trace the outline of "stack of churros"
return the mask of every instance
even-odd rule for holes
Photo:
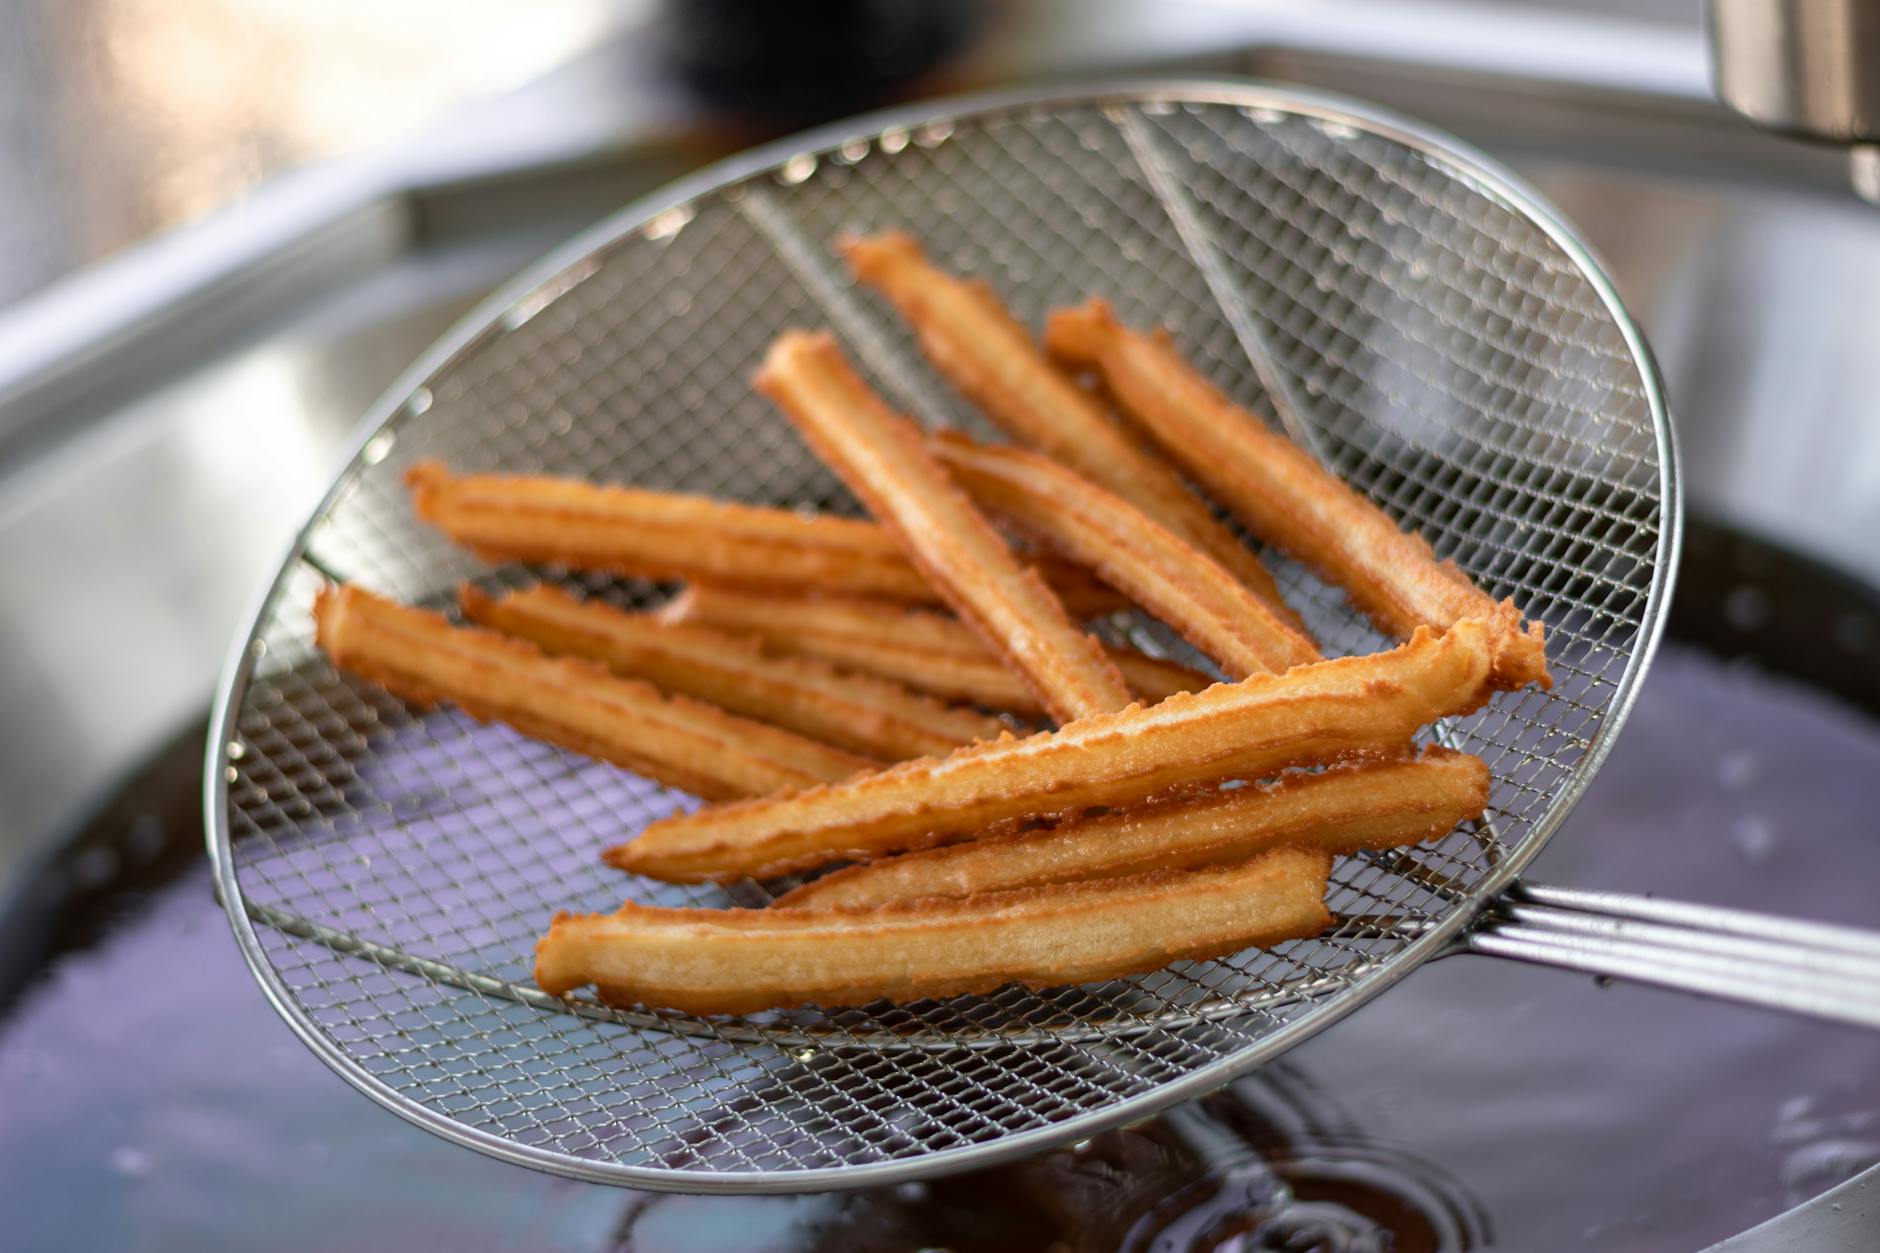
[[[318,640],[335,665],[420,703],[443,702],[714,802],[661,820],[596,856],[622,871],[673,883],[773,880],[768,909],[675,909],[629,904],[608,915],[559,915],[537,946],[537,982],[556,996],[591,986],[605,1002],[710,1014],[901,1001],[1102,980],[1316,935],[1335,921],[1323,903],[1334,857],[1440,839],[1486,812],[1492,779],[1479,757],[1414,744],[1432,721],[1475,711],[1497,692],[1549,682],[1542,626],[1494,597],[1180,360],[1166,335],[1124,327],[1101,300],[1053,313],[1040,343],[984,284],[941,270],[903,234],[844,242],[854,275],[908,321],[935,368],[1018,442],[1014,447],[926,433],[879,398],[828,333],[785,332],[753,380],[875,519],[821,516],[625,486],[416,466],[407,473],[417,514],[487,560],[684,583],[662,608],[631,612],[544,583],[498,594],[467,585],[451,618],[343,586],[317,599]],[[1252,548],[1224,527],[1204,490],[1261,541],[1315,569],[1401,645],[1376,655],[1327,659]],[[1085,623],[1124,607],[1163,621],[1226,678],[1098,640]]]

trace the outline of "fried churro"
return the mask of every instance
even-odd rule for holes
[[[534,475],[454,474],[437,461],[415,464],[405,475],[417,514],[486,560],[560,564],[567,568],[672,580],[702,579],[787,592],[833,592],[928,604],[942,603],[939,594],[907,559],[897,541],[872,521],[719,501],[705,497]],[[1080,569],[1063,561],[1041,562],[1041,572],[1074,611],[1085,614],[1107,612],[1123,605],[1122,598]]]
[[[1330,660],[1169,698],[1158,705],[1077,720],[1056,731],[959,749],[946,758],[906,762],[875,774],[790,795],[718,806],[652,823],[634,841],[607,850],[606,859],[621,868],[679,882],[773,875],[814,868],[834,859],[859,860],[932,845],[1009,820],[1136,803],[1182,785],[1267,776],[1289,766],[1404,753],[1416,728],[1438,717],[1469,712],[1486,701],[1493,640],[1485,624],[1465,619],[1440,636],[1420,627],[1411,641],[1387,653]]]
[[[1319,934],[1332,920],[1322,901],[1331,859],[1324,853],[1284,848],[1240,865],[1192,872],[1170,872],[985,894],[959,899],[903,902],[872,910],[676,909],[628,904],[612,915],[560,915],[536,948],[535,978],[542,990],[558,996],[592,983],[605,1001],[697,1013],[741,1013],[810,1003],[828,1007],[984,993],[1014,983],[1036,988],[1091,982],[1154,970],[1176,960],[1209,958]]]
[[[1053,312],[1047,325],[1046,346],[1059,358],[1094,370],[1119,403],[1166,453],[1204,484],[1257,535],[1300,559],[1343,587],[1354,604],[1383,630],[1401,638],[1423,625],[1441,629],[1466,618],[1490,624],[1495,638],[1494,683],[1512,690],[1533,681],[1549,687],[1541,623],[1525,623],[1512,600],[1494,601],[1451,562],[1437,561],[1426,539],[1404,531],[1376,505],[1319,465],[1311,455],[1232,403],[1178,355],[1166,334],[1144,335],[1119,324],[1107,302],[1093,299],[1080,307]]]
[[[824,659],[842,669],[880,676],[936,696],[1035,717],[1046,712],[1029,687],[1013,674],[970,628],[956,618],[889,602],[850,598],[804,599],[705,584],[693,584],[660,611],[669,620],[758,635],[776,652]],[[1152,704],[1180,691],[1199,691],[1214,681],[1199,671],[1127,647],[1111,646],[1105,650],[1137,697]]]
[[[1179,796],[1049,828],[998,834],[837,870],[785,894],[775,904],[793,908],[863,908],[923,897],[958,897],[1017,888],[1239,862],[1281,846],[1308,847],[1331,855],[1406,845],[1443,837],[1464,821],[1481,818],[1489,793],[1490,775],[1481,758],[1444,749],[1428,749],[1419,760],[1349,763],[1314,773],[1292,773],[1269,785],[1247,785],[1198,796]]]
[[[402,697],[426,704],[449,701],[481,721],[500,721],[532,736],[626,768],[663,784],[709,799],[757,796],[849,776],[875,766],[873,762],[766,724],[738,718],[703,702],[665,695],[650,684],[616,677],[599,664],[574,658],[551,658],[531,644],[482,629],[454,626],[440,614],[409,608],[355,586],[322,589],[314,606],[318,643],[337,667],[378,683]]]
[[[1232,678],[1285,670],[1320,658],[1317,648],[1216,561],[1120,497],[1049,458],[1023,450],[977,443],[957,433],[944,433],[929,441],[942,463],[983,509],[1005,518],[1087,568],[1174,629]]]
[[[1048,711],[1061,722],[1123,708],[1132,700],[1123,679],[1095,639],[1075,627],[1061,603],[1034,571],[1027,569],[930,454],[916,426],[887,407],[850,368],[831,336],[789,331],[776,340],[754,382],[785,412],[808,443],[902,544],[906,553],[960,615],[1026,680]]]
[[[1052,367],[1029,331],[1016,321],[986,284],[956,277],[931,264],[916,241],[900,231],[845,242],[839,245],[857,278],[882,292],[913,327],[928,357],[942,374],[1016,439],[1060,461],[1119,496],[1213,558],[1298,633],[1305,627],[1281,596],[1270,573],[1156,455],[1142,447],[1103,411],[1102,405]]]
[[[587,657],[624,676],[648,680],[664,690],[696,697],[721,707],[883,761],[942,754],[977,740],[995,738],[1007,729],[999,719],[964,707],[950,706],[882,678],[841,672],[817,658],[766,655],[759,637],[664,621],[654,615],[629,613],[599,602],[584,602],[559,589],[540,585],[496,598],[468,585],[460,590],[460,603],[469,620],[533,642],[551,654]]]

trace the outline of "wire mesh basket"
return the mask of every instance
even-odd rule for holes
[[[211,743],[207,805],[219,882],[241,945],[271,999],[315,1052],[376,1099],[421,1125],[515,1161],[605,1182],[703,1191],[843,1187],[962,1167],[1086,1134],[1220,1084],[1338,1017],[1456,937],[1559,823],[1617,730],[1656,632],[1676,531],[1671,458],[1659,387],[1636,332],[1583,248],[1506,175],[1449,141],[1343,100],[1248,84],[1183,83],[992,98],[860,120],[736,160],[632,208],[573,244],[476,312],[390,392],[267,592],[230,670]],[[310,598],[324,579],[355,581],[410,602],[447,607],[459,582],[556,582],[627,607],[656,604],[665,588],[551,568],[487,567],[415,519],[400,477],[430,457],[459,470],[571,475],[843,514],[858,506],[748,381],[771,339],[786,327],[831,327],[884,395],[928,424],[991,432],[930,370],[892,310],[850,282],[830,248],[839,234],[909,229],[942,267],[985,277],[1032,327],[1049,308],[1102,294],[1128,323],[1168,326],[1181,350],[1242,406],[1277,419],[1330,466],[1479,581],[1547,625],[1554,690],[1511,693],[1431,734],[1486,758],[1495,780],[1488,818],[1411,852],[1342,858],[1328,900],[1339,924],[1321,937],[1092,986],[840,1011],[701,1018],[546,998],[529,979],[533,944],[557,910],[607,910],[620,903],[763,905],[764,884],[688,887],[634,880],[600,864],[598,852],[693,799],[448,709],[420,710],[332,669],[312,645]],[[1335,589],[1271,554],[1271,568],[1330,656],[1388,647]],[[1190,662],[1178,640],[1154,624],[1120,617],[1107,628]]]

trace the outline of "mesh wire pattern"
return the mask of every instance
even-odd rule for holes
[[[1451,939],[1549,835],[1615,732],[1656,629],[1676,519],[1667,431],[1654,375],[1622,313],[1581,252],[1515,187],[1457,148],[1346,103],[1248,85],[1194,84],[986,102],[873,122],[763,153],[648,210],[630,210],[492,302],[395,390],[270,589],[231,670],[210,748],[207,804],[218,875],[238,938],[272,1000],[319,1055],[381,1102],[426,1127],[517,1161],[607,1182],[696,1190],[804,1189],[906,1178],[1074,1137],[1224,1081],[1336,1018]],[[1276,413],[1334,469],[1495,592],[1547,623],[1554,691],[1512,693],[1432,734],[1487,758],[1495,778],[1489,820],[1409,853],[1343,859],[1328,902],[1341,922],[1323,937],[1095,986],[852,1010],[706,1019],[550,1001],[529,982],[533,943],[557,909],[608,910],[624,898],[671,904],[765,904],[764,886],[684,887],[634,881],[601,865],[598,850],[692,801],[635,776],[444,710],[420,711],[328,667],[311,642],[310,602],[323,577],[350,579],[408,601],[446,606],[464,578],[492,586],[546,579],[629,607],[657,603],[663,589],[629,580],[481,565],[414,519],[399,478],[412,462],[438,457],[457,470],[558,473],[852,514],[857,504],[747,383],[768,342],[788,326],[831,327],[887,398],[927,422],[992,433],[928,367],[893,311],[845,278],[829,246],[841,234],[894,227],[914,232],[940,265],[986,277],[1033,327],[1050,307],[1104,294],[1131,324],[1167,326],[1191,361],[1254,413]],[[1333,588],[1269,553],[1282,586],[1332,655],[1388,647]],[[1183,645],[1155,624],[1119,617],[1108,629],[1175,656]]]

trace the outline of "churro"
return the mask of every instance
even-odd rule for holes
[[[1215,559],[1294,630],[1304,632],[1303,624],[1281,596],[1269,572],[1155,454],[1144,448],[1105,413],[1099,403],[1052,367],[1030,332],[1015,319],[985,283],[961,279],[931,264],[916,241],[900,231],[844,242],[840,247],[857,278],[880,291],[913,327],[927,355],[938,370],[1017,440],[1058,460],[1127,501]]]
[[[1483,813],[1491,781],[1481,758],[1444,749],[1428,749],[1419,760],[1349,763],[1314,773],[1292,773],[1269,785],[1246,785],[1197,796],[1180,796],[1047,828],[998,834],[837,870],[783,895],[777,906],[802,908],[863,908],[929,896],[958,897],[1017,888],[1239,862],[1281,846],[1308,847],[1333,855],[1400,846],[1439,838]]]
[[[1494,683],[1510,690],[1534,681],[1549,687],[1541,623],[1525,623],[1512,600],[1494,601],[1451,562],[1437,560],[1425,538],[1402,530],[1379,507],[1319,465],[1311,455],[1236,406],[1178,355],[1166,334],[1144,335],[1119,324],[1106,301],[1095,300],[1050,315],[1045,341],[1054,356],[1094,370],[1117,401],[1167,454],[1207,487],[1255,533],[1309,565],[1344,588],[1353,603],[1385,631],[1402,639],[1420,624],[1442,629],[1465,618],[1491,625],[1495,641]]]
[[[850,368],[830,335],[788,331],[775,342],[754,382],[785,412],[808,443],[901,543],[908,555],[953,608],[1027,681],[1047,710],[1061,721],[1119,709],[1131,702],[1127,686],[1096,640],[1073,625],[1062,604],[1033,570],[1027,569],[927,450],[917,427],[889,409]]]
[[[559,996],[592,983],[605,1001],[700,1013],[742,1013],[807,1004],[829,1007],[985,993],[1013,983],[1036,988],[1097,981],[1153,970],[1174,961],[1214,957],[1318,934],[1332,921],[1322,901],[1331,858],[1323,853],[1285,848],[1236,866],[1189,872],[1169,872],[939,900],[903,902],[872,910],[677,909],[628,904],[612,915],[559,915],[536,949],[535,979],[545,991]]]
[[[945,758],[906,762],[874,774],[785,796],[722,805],[652,823],[633,841],[607,850],[606,859],[624,869],[678,882],[774,875],[932,845],[989,829],[1001,821],[1137,803],[1173,788],[1227,779],[1261,778],[1291,766],[1404,753],[1416,729],[1438,717],[1467,713],[1487,701],[1492,649],[1490,630],[1467,619],[1440,636],[1421,627],[1409,642],[1389,652],[1320,662],[1169,698],[1158,705],[1080,719],[1052,732],[961,748]]]
[[[1009,521],[1095,573],[1172,628],[1232,678],[1285,670],[1320,658],[1316,647],[1215,560],[1123,499],[1047,457],[1019,449],[977,443],[957,433],[945,433],[929,441],[940,461],[982,508]]]
[[[825,660],[845,670],[881,676],[935,696],[1034,717],[1045,714],[1030,688],[1012,673],[969,627],[955,617],[890,602],[840,597],[808,599],[695,583],[659,611],[669,620],[758,635],[773,651]],[[1136,697],[1152,704],[1180,691],[1199,691],[1214,681],[1197,670],[1126,647],[1109,646],[1106,650]]]
[[[667,580],[703,579],[793,593],[833,592],[928,604],[941,604],[941,597],[905,556],[896,540],[873,521],[828,515],[812,515],[697,496],[534,475],[454,474],[440,463],[429,460],[410,467],[405,476],[417,514],[487,561],[558,564],[568,568]],[[1109,612],[1126,602],[1079,568],[1062,561],[1043,561],[1040,573],[1079,614]]]
[[[337,667],[378,683],[402,697],[426,704],[447,700],[481,721],[500,721],[532,736],[626,768],[666,785],[709,799],[756,796],[850,776],[876,763],[770,725],[736,717],[699,701],[665,695],[650,684],[616,677],[597,663],[571,658],[551,658],[531,644],[482,629],[454,626],[439,614],[407,607],[351,585],[321,590],[314,607],[318,643]]]
[[[531,641],[553,655],[587,656],[623,676],[648,680],[664,690],[696,697],[738,713],[883,761],[942,754],[974,740],[995,738],[1007,728],[999,719],[964,707],[950,706],[883,678],[841,672],[817,658],[767,655],[759,638],[701,626],[670,623],[650,614],[629,613],[599,602],[584,602],[559,589],[542,584],[496,598],[468,585],[460,591],[460,603],[469,620]]]

